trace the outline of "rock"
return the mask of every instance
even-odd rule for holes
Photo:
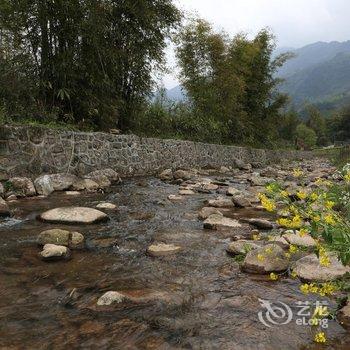
[[[245,254],[254,249],[257,249],[261,247],[262,246],[258,244],[253,241],[249,240],[239,240],[230,243],[227,248],[227,252],[233,254]]]
[[[205,184],[201,184],[201,189],[207,191],[215,191],[220,187],[216,184],[212,183],[203,183]]]
[[[251,202],[246,198],[240,195],[235,195],[232,197],[232,201],[236,207],[242,208],[249,207],[251,206]]]
[[[53,244],[45,244],[42,251],[38,254],[44,261],[57,260],[68,259],[70,256],[70,251],[67,247]]]
[[[350,272],[350,267],[343,266],[341,262],[334,256],[330,256],[330,266],[321,266],[317,257],[315,253],[304,257],[295,262],[294,270],[299,278],[306,281],[312,281],[323,282],[332,281],[342,277],[348,272]]]
[[[263,229],[268,230],[273,228],[273,224],[269,221],[264,219],[254,218],[250,219],[245,220],[250,224],[260,229]]]
[[[211,199],[207,201],[208,206],[212,207],[221,208],[227,208],[234,207],[234,206],[233,202],[229,199],[223,198],[219,198],[215,199]]]
[[[112,203],[105,202],[103,203],[99,203],[96,207],[96,208],[101,209],[108,209],[112,210],[117,208],[117,206],[116,205]]]
[[[9,195],[6,199],[6,201],[11,202],[12,201],[16,201],[18,199],[16,195],[13,194]]]
[[[99,306],[108,306],[113,304],[114,303],[120,303],[124,301],[125,297],[124,295],[118,292],[114,291],[109,291],[104,294],[98,299],[97,304]]]
[[[93,180],[91,179],[78,179],[73,183],[71,188],[74,190],[80,191],[84,190],[93,191],[99,189],[99,184]]]
[[[55,191],[61,191],[68,190],[77,179],[78,178],[74,175],[70,174],[66,174],[58,173],[60,174],[55,174],[49,175],[50,179],[50,181]]]
[[[0,197],[3,197],[5,193],[4,187],[2,183],[0,181]]]
[[[107,306],[111,305],[115,303],[119,303],[127,301],[135,303],[146,303],[156,301],[161,301],[169,303],[174,300],[169,293],[151,290],[131,290],[129,291],[111,291],[107,292],[100,297],[97,302],[97,306]]]
[[[233,187],[228,187],[226,194],[229,196],[231,196],[240,195],[241,193],[241,191],[240,190]]]
[[[213,214],[208,217],[204,222],[204,228],[216,230],[222,228],[237,228],[242,226],[237,220],[224,217],[222,215],[217,214]]]
[[[174,177],[174,179],[178,179],[187,180],[191,179],[192,175],[192,173],[188,171],[184,170],[179,170],[175,171],[173,175]]]
[[[237,158],[234,161],[235,164],[234,165],[241,170],[251,170],[252,167],[251,164],[248,164],[241,160]]]
[[[230,169],[224,166],[221,166],[219,170],[220,173],[225,173],[223,174],[230,172]]]
[[[115,238],[111,237],[107,237],[105,238],[97,238],[92,240],[93,245],[98,248],[107,248],[116,247],[118,246],[118,242]]]
[[[269,243],[276,244],[278,244],[281,248],[286,249],[288,249],[290,245],[287,240],[283,237],[279,236],[276,236],[269,239]]]
[[[199,219],[204,220],[208,218],[210,216],[214,214],[216,214],[222,216],[224,215],[216,208],[212,207],[203,207],[198,213],[198,215]]]
[[[36,195],[36,191],[33,183],[31,179],[24,177],[13,177],[8,180],[8,184],[10,188],[10,190],[14,191],[17,196],[34,196]]]
[[[166,256],[172,255],[177,253],[183,249],[179,246],[174,245],[172,244],[168,244],[160,243],[158,244],[154,244],[148,247],[147,252],[150,255],[155,257]]]
[[[108,220],[108,216],[104,213],[98,210],[90,208],[80,207],[65,207],[63,208],[57,208],[47,211],[40,215],[40,219],[46,222],[56,223],[71,224],[90,224]]]
[[[67,195],[74,196],[80,195],[80,192],[78,191],[65,191],[66,196]]]
[[[102,188],[106,188],[112,185],[111,181],[107,178],[109,177],[103,175],[99,175],[89,180],[93,180],[96,184],[97,182],[98,188],[104,189]]]
[[[35,179],[34,184],[36,190],[39,195],[49,196],[53,191],[54,193],[54,188],[49,175],[44,175]]]
[[[83,246],[84,242],[84,237],[81,233],[77,232],[71,232],[66,230],[58,229],[50,229],[52,230],[47,230],[40,233],[38,237],[38,244],[42,245],[51,244],[62,246],[66,246],[72,248],[79,248]]]
[[[112,169],[110,168],[105,168],[107,169],[98,170],[91,172],[88,174],[84,176],[84,178],[88,179],[92,179],[98,183],[100,183],[94,179],[99,179],[100,177],[104,178],[105,177],[112,183],[120,183],[121,181],[121,179],[118,173]]]
[[[169,181],[173,180],[173,173],[172,169],[167,169],[163,171],[159,174],[159,178],[164,181]]]
[[[182,189],[180,190],[179,191],[179,195],[194,195],[195,193],[193,190],[189,189]]]
[[[10,216],[10,210],[8,205],[5,200],[0,197],[0,217],[5,217]]]
[[[244,271],[251,273],[264,274],[272,272],[277,272],[284,271],[288,268],[289,264],[289,260],[285,257],[284,250],[280,246],[273,244],[269,244],[265,246],[251,251],[246,255],[242,267]]]
[[[349,329],[350,327],[350,301],[348,300],[347,304],[342,308],[339,310],[338,315],[337,315],[341,325],[347,329]]]
[[[274,179],[272,178],[262,177],[258,175],[253,175],[250,179],[252,186],[265,186],[270,183],[274,181]]]
[[[317,244],[315,240],[308,234],[301,236],[297,233],[287,233],[282,236],[289,244],[294,245],[301,247],[305,247],[309,248],[310,247],[315,247]]]
[[[167,198],[171,201],[181,201],[185,198],[183,196],[179,195],[169,195]]]

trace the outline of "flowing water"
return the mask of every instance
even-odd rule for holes
[[[203,205],[204,200],[217,195],[200,193],[187,197],[184,202],[173,203],[166,199],[169,194],[177,194],[179,186],[165,183],[153,178],[127,179],[120,185],[111,188],[108,194],[82,194],[74,197],[57,192],[47,198],[24,199],[11,203],[14,217],[2,221],[0,227],[0,349],[235,349],[313,349],[324,348],[312,343],[312,335],[308,326],[296,326],[295,318],[288,324],[269,328],[259,321],[258,314],[261,309],[259,299],[283,302],[291,306],[295,314],[298,310],[295,303],[314,299],[299,292],[299,282],[288,277],[272,283],[266,276],[246,274],[240,271],[238,263],[224,251],[231,238],[216,231],[204,230],[202,222],[197,219],[197,212]],[[36,215],[51,208],[76,205],[94,207],[102,200],[118,204],[118,211],[107,211],[111,219],[106,223],[84,226],[78,225],[68,226],[45,224],[36,219]],[[70,261],[43,262],[38,257],[39,248],[36,243],[37,235],[42,231],[51,228],[64,228],[81,232],[86,237],[86,249],[73,251]],[[104,293],[111,290],[127,291],[141,297],[151,291],[158,293],[159,299],[136,303],[126,302],[109,306],[98,307],[95,302]],[[330,321],[328,333],[331,338],[327,348],[338,349],[350,349],[350,335],[334,321]],[[154,258],[146,255],[146,248],[154,242],[174,243],[183,247],[182,252],[170,257]],[[261,216],[261,212],[234,209],[230,216]]]

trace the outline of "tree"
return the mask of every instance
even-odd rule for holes
[[[209,121],[214,121],[220,124],[226,142],[261,144],[269,144],[272,139],[277,137],[276,124],[280,116],[280,111],[286,101],[286,97],[275,90],[279,81],[275,77],[275,72],[289,56],[284,54],[273,60],[274,38],[268,30],[263,30],[252,40],[248,40],[246,36],[241,34],[231,38],[224,32],[216,33],[208,22],[198,19],[193,19],[186,25],[177,37],[177,56],[180,68],[180,80],[187,93],[195,113],[204,116]]]
[[[326,120],[315,106],[311,105],[310,105],[306,107],[307,116],[306,125],[310,128],[314,130],[317,136],[317,145],[321,146],[325,146],[328,142],[326,135],[327,126],[326,125]]]
[[[279,136],[284,140],[290,141],[294,143],[296,138],[297,130],[296,132],[297,127],[300,123],[300,119],[298,113],[294,110],[293,109],[289,111],[282,115],[279,124]]]
[[[181,15],[171,0],[32,0],[2,0],[0,4],[0,31],[2,36],[0,52],[10,52],[5,58],[10,61],[19,58],[32,66],[30,78],[35,82],[32,94],[37,110],[46,113],[57,112],[59,120],[71,120],[79,124],[90,124],[100,128],[108,128],[118,123],[119,127],[125,130],[131,126],[133,117],[138,112],[144,101],[151,92],[153,82],[152,73],[156,69],[162,69],[166,40],[179,22]],[[20,66],[20,75],[28,75],[24,66]],[[10,111],[11,114],[16,113],[15,109]],[[1,99],[8,99],[5,95]]]
[[[310,149],[316,145],[317,137],[317,136],[314,130],[308,127],[303,123],[302,123],[297,126],[296,132],[297,132],[298,143],[304,148]]]

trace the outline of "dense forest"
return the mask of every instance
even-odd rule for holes
[[[275,38],[269,30],[263,28],[253,39],[241,33],[233,37],[224,32],[216,32],[207,21],[197,18],[186,18],[171,0],[48,0],[44,1],[4,0],[0,2],[0,118],[2,123],[33,123],[89,130],[108,130],[117,128],[126,133],[133,133],[145,136],[168,137],[229,144],[240,144],[263,147],[296,147],[306,148],[329,145],[336,140],[347,140],[350,136],[350,108],[335,109],[325,117],[315,106],[307,105],[302,114],[292,108],[287,94],[280,92],[281,79],[277,78],[276,73],[291,56],[288,52],[275,56]],[[186,90],[187,100],[175,102],[168,100],[162,90],[152,97],[157,89],[155,78],[166,70],[164,50],[170,40],[175,44],[181,84]],[[339,57],[341,64],[345,58]]]

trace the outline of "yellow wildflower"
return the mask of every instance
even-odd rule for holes
[[[273,250],[271,249],[273,248],[269,247],[265,249],[265,251],[267,254],[271,254]]]
[[[329,209],[332,209],[334,207],[335,203],[335,202],[329,200],[325,202],[325,207]]]
[[[336,224],[335,223],[335,220],[333,216],[334,215],[328,214],[324,217],[324,220],[327,224],[332,225]]]
[[[270,279],[274,281],[278,280],[279,276],[278,275],[274,273],[270,273]]]
[[[326,341],[327,340],[324,332],[319,332],[315,335],[314,340],[315,342],[320,343],[325,343]]]
[[[316,201],[318,198],[318,197],[317,193],[313,193],[315,192],[311,193],[310,198],[312,201]]]
[[[280,193],[281,196],[286,198],[287,197],[289,196],[289,192],[285,190],[282,190]]]
[[[300,237],[302,237],[306,236],[309,232],[307,229],[303,228],[301,228],[298,233]]]
[[[291,228],[299,228],[302,224],[302,220],[300,216],[299,215],[295,215],[292,220],[292,224]]]
[[[309,285],[307,284],[302,284],[299,288],[302,293],[304,294],[308,294],[310,292],[309,289]]]
[[[309,286],[309,291],[310,293],[314,293],[314,294],[318,293],[319,289],[314,283],[311,283]]]
[[[297,274],[296,271],[293,270],[290,275],[293,279],[297,278]]]
[[[316,306],[316,307],[314,311],[313,316],[314,317],[323,318],[328,316],[329,314],[327,306],[323,306],[320,305]]]
[[[299,168],[295,169],[294,168],[293,173],[294,177],[299,177],[303,176],[303,171]]]
[[[254,241],[256,241],[260,239],[261,238],[260,234],[254,234],[252,237]]]
[[[303,200],[307,198],[307,193],[304,191],[298,191],[296,194],[299,199]]]
[[[286,252],[284,254],[286,258],[287,256],[288,260],[291,256],[292,255],[288,252]]]
[[[276,208],[276,206],[274,202],[265,195],[260,193],[259,198],[264,209],[270,212],[274,211]]]
[[[265,259],[264,255],[260,254],[258,254],[257,257],[258,260],[262,262],[262,261],[266,260]]]
[[[298,250],[298,248],[294,245],[290,245],[289,250],[290,253],[293,254],[297,252]]]
[[[350,172],[346,172],[348,173],[345,175],[344,174],[344,179],[346,183],[349,183],[350,181]]]

